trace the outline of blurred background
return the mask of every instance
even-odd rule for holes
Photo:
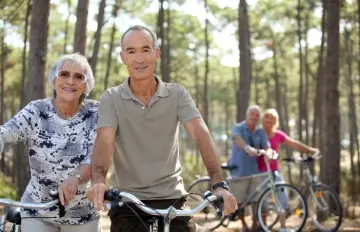
[[[101,93],[107,88],[122,83],[128,74],[120,59],[120,37],[127,28],[136,24],[148,26],[157,34],[162,58],[157,67],[157,72],[165,82],[177,82],[187,87],[201,112],[220,150],[222,162],[231,154],[231,128],[237,122],[244,120],[246,108],[252,104],[259,104],[263,109],[276,108],[280,116],[280,129],[309,145],[320,148],[323,156],[315,168],[322,181],[332,186],[341,196],[347,216],[356,217],[360,212],[356,210],[359,202],[360,182],[359,110],[360,101],[360,0],[199,0],[50,0],[0,0],[0,125],[12,117],[30,101],[51,96],[51,90],[47,82],[47,75],[51,67],[58,58],[66,53],[79,52],[87,57],[95,74],[96,86],[90,97],[98,100]],[[28,180],[28,159],[23,151],[23,144],[6,150],[0,156],[0,197],[5,196],[16,198],[21,195]],[[180,142],[184,181],[187,186],[196,176],[207,174],[195,145],[182,129]],[[288,168],[284,165],[282,170],[288,181],[295,184],[300,182],[301,167]],[[282,149],[281,156],[293,156],[293,150]]]

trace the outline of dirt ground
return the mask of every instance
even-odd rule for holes
[[[360,232],[360,218],[356,219],[352,219],[352,220],[348,219],[344,219],[341,227],[339,231],[348,232]],[[241,226],[240,222],[231,222],[228,228],[220,228],[215,232],[240,232],[241,230]],[[107,217],[105,213],[102,218],[102,224],[103,232],[110,232],[110,221],[108,217]],[[311,219],[308,219],[307,223],[304,229],[302,230],[305,232],[313,232],[318,231],[313,228],[311,221]],[[199,226],[197,231],[206,231],[200,228]]]

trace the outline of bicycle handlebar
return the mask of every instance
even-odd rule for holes
[[[288,158],[284,158],[283,160],[289,163],[302,162],[311,162],[315,160],[317,160],[323,157],[320,155],[320,151],[318,151],[313,154],[314,155],[304,157],[304,158],[299,156]]]
[[[278,154],[275,150],[269,149],[270,150],[266,150],[260,149],[262,150],[259,150],[258,156],[262,156],[263,155],[267,157],[269,159],[277,160],[275,159],[277,159],[279,155]]]
[[[116,189],[110,189],[104,192],[104,200],[112,202],[129,202],[133,203],[140,209],[144,212],[150,215],[168,217],[172,219],[178,216],[191,216],[197,214],[210,204],[213,203],[216,210],[217,216],[222,217],[223,215],[223,198],[214,195],[208,190],[204,195],[204,200],[194,208],[190,210],[182,210],[176,209],[171,206],[167,209],[153,209],[147,206],[140,200],[135,196],[129,193],[125,192],[121,192]]]
[[[49,191],[50,196],[54,199],[52,201],[40,203],[28,203],[16,201],[6,198],[0,198],[0,205],[3,205],[9,207],[17,207],[29,209],[47,209],[57,205],[59,208],[59,217],[63,217],[65,214],[65,210],[64,206],[61,205],[59,199],[59,194],[57,190],[53,189]]]

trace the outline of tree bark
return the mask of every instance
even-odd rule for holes
[[[323,9],[321,23],[321,41],[318,61],[319,61],[318,65],[316,85],[316,96],[314,100],[314,110],[313,129],[312,136],[313,134],[312,145],[315,147],[320,147],[321,151],[322,149],[320,142],[322,128],[322,124],[320,119],[322,118],[322,112],[321,107],[323,100],[324,96],[323,98],[324,93],[323,88],[324,83],[323,82],[324,77],[323,76],[324,64],[323,60],[324,54],[325,34],[326,8],[325,3],[326,5],[326,1],[322,0],[322,7]]]
[[[30,36],[30,50],[28,60],[28,82],[26,94],[26,101],[27,103],[34,100],[40,99],[45,97],[45,87],[44,83],[45,79],[45,74],[47,51],[48,25],[48,20],[50,8],[50,0],[33,0],[33,5],[31,11],[31,15],[36,17],[31,17]],[[29,179],[29,167],[28,163],[27,156],[21,156],[17,161],[18,169],[18,185],[19,193],[23,192]]]
[[[97,21],[97,30],[95,34],[95,43],[92,56],[91,58],[90,65],[92,69],[94,77],[95,75],[96,77],[96,68],[98,57],[99,49],[101,41],[101,33],[104,22],[104,13],[106,4],[106,0],[101,0],[100,4],[99,5],[99,12]]]
[[[309,71],[310,73],[308,62],[308,37],[307,35],[309,27],[309,14],[307,11],[305,18],[305,34],[304,32],[305,40],[305,50],[304,54],[305,74],[305,87],[303,97],[303,118],[305,125],[305,143],[309,145],[309,121],[308,112],[309,86]]]
[[[297,21],[297,32],[299,47],[299,71],[300,75],[299,82],[298,103],[298,137],[301,142],[302,140],[302,133],[303,125],[302,127],[303,115],[303,62],[302,41],[302,37],[301,16],[301,10],[302,12],[301,0],[298,0],[297,3],[297,17],[296,15]]]
[[[106,70],[104,84],[104,89],[107,89],[108,87],[109,78],[112,61],[112,55],[114,44],[115,35],[117,30],[116,27],[115,19],[116,19],[118,13],[117,13],[119,9],[121,6],[122,1],[117,1],[114,6],[112,14],[113,18],[113,24],[111,32],[110,45],[109,47],[107,61]]]
[[[205,55],[205,66],[204,81],[203,104],[204,108],[203,117],[206,124],[209,128],[209,101],[208,84],[209,64],[209,47],[208,28],[208,23],[209,23],[207,18],[208,10],[207,4],[207,0],[204,0],[204,7],[206,12],[205,25],[204,31],[205,39],[205,44],[206,48]]]
[[[354,95],[352,79],[352,63],[353,59],[352,50],[353,48],[349,30],[346,28],[344,33],[345,39],[345,48],[347,68],[346,78],[348,90],[348,107],[349,129],[350,145],[349,149],[350,155],[350,161],[351,175],[352,177],[350,182],[351,196],[354,204],[354,199],[356,191],[356,178],[357,180],[356,170],[354,162],[355,151],[354,146],[355,139],[357,135],[356,111],[354,99],[355,99]]]
[[[5,42],[5,36],[6,30],[5,32],[6,25],[5,21],[3,23],[4,25],[3,29],[0,31],[1,35],[1,61],[0,66],[1,64],[0,77],[0,94],[1,92],[0,99],[0,107],[1,105],[0,112],[0,124],[1,126],[4,122],[5,107],[4,103],[5,93],[5,78],[6,60],[7,54]],[[3,156],[4,152],[2,155]]]
[[[166,82],[170,82],[171,78],[171,51],[170,53],[171,47],[170,37],[171,31],[171,10],[170,5],[171,1],[169,0],[168,0],[167,17],[166,37],[166,57],[165,74],[165,78],[163,78],[163,81]]]
[[[67,50],[68,38],[69,20],[71,15],[71,0],[69,0],[67,1],[68,9],[68,13],[65,24],[64,41],[64,46],[63,48],[64,54],[67,54]]]
[[[28,0],[27,2],[27,6],[25,19],[24,32],[24,37],[23,41],[24,45],[22,55],[22,74],[21,78],[20,95],[20,108],[21,110],[24,106],[26,90],[25,86],[26,84],[26,74],[27,70],[26,63],[27,58],[26,56],[27,52],[28,34],[29,28],[28,30],[29,24],[29,20],[32,6],[31,5],[31,0]]]
[[[240,0],[239,3],[238,13],[239,27],[238,29],[239,33],[239,45],[240,61],[240,65],[239,69],[240,75],[239,87],[237,99],[237,121],[239,122],[244,120],[246,116],[246,111],[249,105],[250,98],[251,92],[251,82],[252,78],[251,73],[251,55],[250,40],[249,21],[247,4],[246,0]]]
[[[324,101],[325,109],[324,113],[326,126],[324,130],[326,137],[324,136],[325,143],[323,155],[325,155],[322,161],[325,165],[323,166],[325,170],[323,170],[324,174],[321,179],[327,184],[328,184],[338,193],[340,193],[340,125],[339,102],[339,93],[338,89],[339,77],[339,25],[340,5],[340,1],[329,1],[327,4],[327,11],[328,15],[327,22],[327,44],[326,67],[326,76],[325,97]]]
[[[83,55],[85,55],[86,49],[87,29],[87,22],[88,12],[89,0],[78,0],[78,4],[76,14],[77,18],[75,30],[74,43],[74,52],[78,52]]]

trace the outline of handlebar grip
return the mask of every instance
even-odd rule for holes
[[[111,201],[109,202],[116,201],[120,201],[121,197],[120,195],[120,191],[117,189],[108,189],[110,190],[106,190],[104,194],[104,200],[107,201]]]
[[[50,197],[54,199],[52,200],[59,200],[59,193],[57,189],[51,189],[49,192]],[[59,209],[59,216],[60,218],[65,216],[66,211],[64,206],[59,202],[61,201],[58,201],[57,206]]]
[[[224,208],[224,201],[222,197],[220,195],[215,202],[214,200],[214,204],[216,211],[216,213],[218,217],[223,217],[224,213],[223,214]]]
[[[295,159],[293,158],[284,158],[281,160],[288,162],[295,162]]]

